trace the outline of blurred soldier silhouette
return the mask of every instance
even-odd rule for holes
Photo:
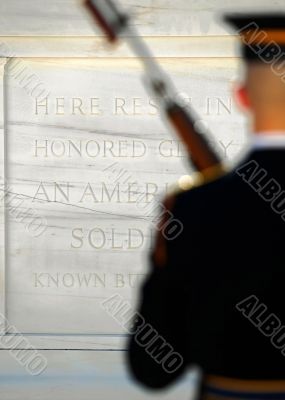
[[[237,99],[252,120],[252,138],[250,148],[246,156],[233,170],[222,177],[196,188],[176,193],[172,200],[171,212],[183,225],[183,231],[174,240],[169,240],[159,231],[155,248],[150,257],[151,269],[142,289],[139,315],[134,322],[128,352],[129,367],[134,377],[146,386],[153,388],[163,388],[180,377],[187,368],[196,365],[203,370],[200,398],[204,400],[235,399],[285,399],[285,152],[285,14],[277,15],[229,15],[224,19],[237,29],[243,43],[242,49],[246,70],[244,84],[236,90]]]

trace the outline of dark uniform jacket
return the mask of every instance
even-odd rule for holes
[[[138,329],[131,337],[128,352],[129,366],[135,378],[149,387],[158,388],[166,386],[182,374],[187,367],[197,365],[202,368],[205,388],[208,381],[209,396],[232,396],[234,391],[238,391],[253,394],[266,392],[265,398],[285,398],[285,323],[285,193],[285,148],[255,150],[248,154],[236,168],[223,177],[194,189],[177,194],[171,213],[184,224],[182,233],[174,240],[157,239],[157,247],[151,255],[151,271],[142,288],[140,311],[145,320],[183,359],[182,363],[172,374],[167,371],[157,348],[152,353],[147,340],[137,340]],[[161,263],[158,254],[165,251],[165,262]]]

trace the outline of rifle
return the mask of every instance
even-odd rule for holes
[[[144,66],[145,72],[145,80],[149,89],[159,105],[159,108],[170,123],[185,145],[193,165],[199,173],[199,181],[214,179],[226,171],[219,157],[210,145],[205,137],[198,128],[199,123],[201,120],[195,112],[189,107],[182,106],[179,100],[174,86],[169,78],[155,60],[153,55],[133,26],[129,23],[130,19],[129,15],[119,9],[112,0],[85,0],[85,5],[95,20],[99,25],[111,43],[115,43],[122,39],[126,40],[129,46],[141,60]]]

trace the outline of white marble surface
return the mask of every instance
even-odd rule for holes
[[[1,351],[0,376],[0,398],[7,400],[20,400],[24,399],[35,400],[88,400],[92,399],[101,400],[114,400],[127,398],[134,400],[174,400],[178,398],[182,400],[195,399],[197,376],[191,373],[186,374],[180,382],[160,392],[145,390],[135,384],[129,377],[126,369],[124,352],[113,352],[61,351],[43,351],[42,354],[48,359],[48,368],[42,375],[31,377],[10,355],[7,351]]]
[[[136,57],[126,44],[122,41],[117,45],[106,45],[105,38],[93,36],[85,37],[76,36],[61,37],[57,36],[55,37],[47,36],[43,37],[31,36],[4,36],[0,38],[0,55],[7,57],[32,57],[36,58],[47,57],[51,57],[64,58],[69,57],[102,58],[119,59],[127,57],[132,58]],[[166,38],[165,36],[144,36],[144,40],[151,50],[154,55],[159,58],[193,58],[232,57],[234,58],[239,56],[238,44],[239,42],[236,36],[232,35],[226,36],[170,36]]]
[[[134,25],[138,27],[143,35],[150,36],[164,35],[168,36],[185,35],[201,36],[208,35],[223,35],[229,33],[216,18],[216,14],[228,11],[263,10],[284,10],[284,0],[276,0],[270,3],[265,0],[252,1],[242,0],[238,2],[219,0],[142,0],[122,0],[121,4],[135,17]],[[43,0],[2,0],[0,4],[0,35],[5,36],[11,35],[24,36],[64,36],[88,36],[93,34],[93,27],[86,19],[86,15],[82,8],[82,0],[51,0],[47,3]]]
[[[4,67],[6,62],[6,58],[2,58],[0,64],[0,144],[0,182],[2,191],[0,191],[0,198],[3,198],[4,174],[5,164],[5,147],[4,124],[4,105],[5,101],[4,84]],[[4,203],[1,199],[0,208],[0,312],[5,315],[5,293],[6,289],[5,284],[5,212]]]

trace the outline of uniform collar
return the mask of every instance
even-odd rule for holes
[[[251,146],[253,150],[264,149],[285,149],[285,131],[276,131],[272,132],[260,132],[256,134],[253,134],[251,138]]]

